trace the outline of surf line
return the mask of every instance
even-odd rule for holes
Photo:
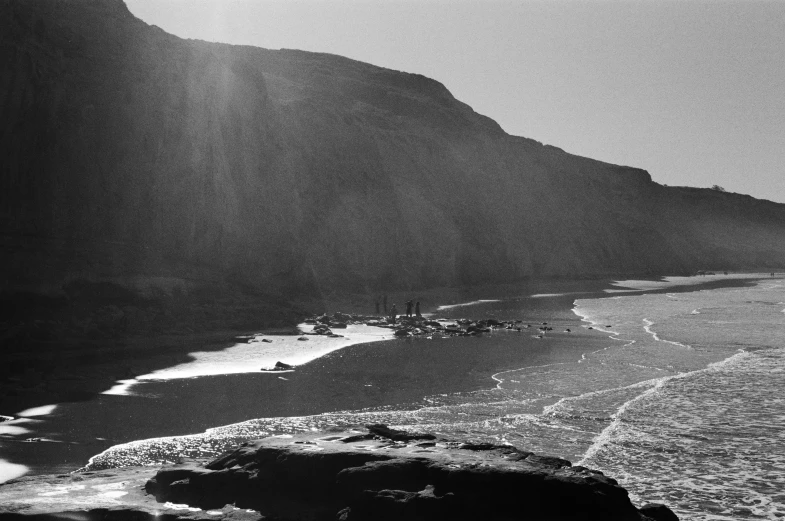
[[[623,338],[621,336],[622,332],[612,329],[600,327],[603,322],[591,319],[588,314],[578,308],[577,299],[573,304],[572,312],[580,318],[582,322],[588,322],[588,324],[583,324],[582,327],[595,330],[601,333],[607,333],[610,340],[626,342],[621,348],[626,348],[631,346],[636,343],[636,340]],[[587,353],[583,353],[577,363],[583,363],[589,359],[587,355],[590,356],[618,346],[619,345],[611,344],[607,346]],[[623,297],[612,297],[609,299],[620,299]]]
[[[678,346],[688,349],[694,349],[690,346],[678,342],[667,340],[661,339],[654,330],[650,329],[653,324],[654,326],[654,322],[646,318],[643,318],[644,325],[644,329],[648,334],[652,335],[653,339],[658,342],[662,342],[667,343]]]
[[[482,299],[463,303],[443,305],[437,307],[437,311],[441,311],[454,308],[460,307],[477,305],[486,303],[499,302],[502,300],[496,299]]]
[[[642,382],[629,387],[641,387],[647,385],[651,385],[651,387],[642,393],[622,404],[611,417],[611,423],[596,436],[593,442],[577,465],[584,465],[589,459],[593,457],[604,447],[610,443],[613,435],[621,423],[621,417],[625,411],[635,403],[656,392],[670,380],[674,376],[669,376]]]
[[[622,404],[611,417],[611,423],[596,436],[592,444],[587,450],[582,458],[576,465],[584,465],[607,445],[611,443],[616,432],[622,424],[622,416],[631,406],[649,396],[654,394],[672,380],[687,378],[691,376],[718,370],[722,367],[749,356],[749,352],[742,350],[723,360],[710,364],[704,368],[640,382],[626,387],[626,388],[643,387],[651,384],[651,387],[642,393]]]
[[[501,376],[502,375],[508,373],[528,370],[529,369],[535,369],[542,368],[572,364],[574,362],[559,362],[557,363],[548,364],[533,366],[529,366],[518,368],[506,370],[491,375],[492,379],[497,382],[495,388],[499,390],[503,390],[502,385],[505,381]],[[482,391],[490,391],[493,389],[483,389]],[[470,391],[469,394],[476,392],[480,391]]]

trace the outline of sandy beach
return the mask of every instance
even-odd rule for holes
[[[270,333],[253,334],[250,343],[231,343],[208,350],[191,349],[188,356],[178,355],[178,362],[112,385],[110,380],[95,395],[84,401],[59,403],[44,415],[20,417],[2,424],[8,430],[0,439],[0,455],[8,472],[28,471],[35,474],[70,471],[83,466],[89,458],[114,445],[164,437],[195,435],[214,428],[258,418],[293,418],[331,412],[393,406],[397,408],[418,407],[423,397],[495,388],[494,374],[513,369],[576,361],[584,352],[602,348],[609,343],[607,332],[587,329],[572,309],[577,294],[586,299],[604,296],[610,284],[592,280],[582,285],[578,283],[521,288],[514,294],[501,295],[505,300],[491,299],[488,290],[469,291],[464,302],[451,302],[436,314],[444,318],[495,316],[501,319],[519,319],[532,325],[532,330],[498,330],[476,337],[391,339],[391,329],[351,324],[338,339],[307,334],[308,341],[296,340],[301,336]],[[691,278],[701,288],[745,284],[749,276],[736,279],[729,277],[713,280]],[[297,366],[292,372],[267,372],[278,360]],[[696,285],[667,285],[654,291],[692,291]],[[543,339],[536,336],[536,325],[546,322],[554,329]],[[235,434],[229,434],[225,443],[233,443]]]
[[[192,360],[175,366],[158,370],[130,379],[122,380],[102,393],[120,395],[131,393],[135,384],[146,381],[167,380],[216,375],[227,375],[245,373],[274,372],[275,363],[280,362],[293,367],[302,365],[340,349],[357,344],[366,344],[394,338],[393,333],[390,329],[359,324],[350,324],[344,329],[335,329],[341,337],[331,337],[324,335],[310,335],[314,325],[302,323],[297,328],[301,334],[294,335],[290,334],[259,333],[251,336],[248,340],[219,351],[197,351],[187,354]]]

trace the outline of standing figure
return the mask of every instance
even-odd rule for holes
[[[422,318],[421,312],[420,309],[420,303],[418,300],[415,305],[415,313],[416,317],[421,318]]]
[[[410,300],[406,302],[406,313],[407,317],[411,317],[412,315],[412,300]]]
[[[397,313],[396,306],[397,305],[393,304],[390,313],[390,322],[393,324],[397,323],[396,322],[396,317]]]

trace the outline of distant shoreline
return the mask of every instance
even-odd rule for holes
[[[23,371],[11,371],[8,378],[0,378],[0,415],[11,415],[25,409],[61,402],[86,400],[113,387],[119,380],[127,380],[189,362],[189,352],[200,351],[218,352],[234,345],[238,336],[259,334],[276,335],[298,335],[298,317],[292,316],[290,326],[216,330],[196,333],[141,335],[94,341],[65,341],[57,345],[43,347],[34,343],[26,350],[2,354],[8,367],[16,361],[27,368]],[[685,277],[695,284],[658,289],[613,289],[613,279],[548,279],[527,281],[513,284],[427,290],[391,293],[388,304],[401,303],[410,295],[419,295],[423,302],[423,309],[433,314],[453,312],[459,311],[472,302],[517,296],[533,296],[551,291],[565,297],[596,293],[597,297],[612,296],[603,289],[629,293],[641,291],[689,291],[693,288],[707,289],[745,284],[749,281],[768,277],[763,273],[744,272],[717,276],[712,280],[697,276]],[[366,296],[365,302],[359,304],[355,296],[323,301],[323,311],[370,312],[372,298]],[[660,280],[665,277],[656,276],[650,278],[642,277],[629,280]],[[311,309],[319,309],[311,303]]]

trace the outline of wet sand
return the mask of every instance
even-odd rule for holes
[[[145,381],[134,386],[130,396],[99,394],[86,401],[59,404],[51,414],[30,418],[21,426],[29,432],[0,437],[0,457],[12,464],[24,464],[35,474],[71,471],[85,464],[90,457],[113,445],[139,439],[199,433],[211,428],[257,418],[307,415],[390,405],[399,408],[418,403],[424,396],[495,387],[494,374],[511,369],[578,359],[583,352],[596,350],[610,342],[605,331],[584,329],[572,309],[574,299],[608,296],[603,290],[611,287],[606,282],[592,282],[559,287],[544,296],[531,297],[546,292],[523,289],[515,299],[510,294],[497,296],[508,300],[471,306],[458,306],[438,311],[439,316],[481,318],[520,319],[533,326],[520,332],[501,330],[479,336],[443,339],[409,338],[354,345],[331,352],[286,373],[258,372]],[[746,281],[725,279],[698,286],[704,288],[746,284]],[[542,339],[535,337],[536,325],[546,321],[554,329]],[[480,291],[465,301],[492,300]],[[692,285],[660,290],[670,292],[695,290]],[[26,438],[42,438],[49,441],[25,442]]]
[[[283,335],[268,331],[250,336],[247,342],[238,343],[221,350],[196,351],[189,353],[189,361],[141,375],[133,379],[120,380],[110,389],[101,393],[121,395],[134,393],[134,387],[149,381],[166,380],[246,373],[257,373],[261,371],[275,371],[276,364],[280,362],[290,366],[297,367],[324,356],[334,351],[356,344],[363,344],[393,339],[393,333],[390,329],[359,324],[351,324],[344,328],[334,330],[337,336],[312,335],[313,325],[301,324],[297,328],[298,334]]]

